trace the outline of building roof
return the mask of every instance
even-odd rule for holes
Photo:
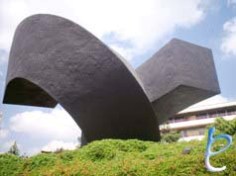
[[[223,108],[227,107],[231,107],[236,106],[236,101],[231,102],[221,103],[220,103],[208,105],[194,105],[187,108],[183,110],[176,114],[180,115],[178,114],[183,114],[195,112],[210,110],[215,109]]]

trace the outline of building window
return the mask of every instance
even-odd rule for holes
[[[208,114],[206,113],[201,113],[196,115],[197,119],[204,119],[208,118]]]
[[[178,117],[170,119],[169,123],[170,122],[171,123],[182,122],[188,120],[184,118],[186,117],[181,116],[179,117]]]
[[[181,133],[183,138],[184,137],[199,136],[201,136],[205,134],[205,128],[195,128],[191,129],[189,129],[183,130]]]
[[[209,114],[208,112],[209,118],[213,118],[217,117],[218,113],[217,115],[217,112],[210,112]]]
[[[232,108],[233,109],[228,109],[227,112],[228,115],[235,115],[236,114],[236,110]]]
[[[226,111],[224,110],[220,110],[222,111],[218,111],[218,117],[221,117],[226,116]]]

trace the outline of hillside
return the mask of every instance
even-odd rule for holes
[[[145,142],[137,140],[104,140],[100,141],[96,141],[88,145],[74,151],[65,151],[60,153],[42,154],[28,158],[22,158],[7,154],[0,155],[0,176],[11,176],[16,175],[27,176],[29,175],[36,176],[40,175],[45,176],[50,176],[54,175],[58,176],[62,175],[85,176],[102,176],[106,175],[119,176],[134,176],[179,175],[183,176],[196,175],[212,175],[212,173],[207,172],[204,167],[204,159],[205,145],[206,141],[199,141],[175,143],[169,144],[165,143]],[[226,165],[227,169],[223,172],[215,174],[214,175],[236,175],[236,155],[235,144],[225,152],[217,156],[211,158],[211,162],[214,167]],[[186,147],[191,148],[191,152],[188,154],[183,154],[183,151]],[[214,149],[219,149],[220,144],[214,145]]]

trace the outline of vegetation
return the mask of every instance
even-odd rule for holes
[[[173,131],[166,133],[162,135],[162,141],[165,142],[169,143],[176,142],[180,139],[180,133]]]
[[[0,176],[64,176],[142,176],[171,176],[169,175],[182,176],[196,175],[205,176],[212,175],[211,172],[206,171],[204,164],[204,155],[206,144],[206,139],[202,141],[180,142],[169,143],[163,142],[152,142],[136,140],[108,140],[96,141],[79,149],[72,151],[65,151],[56,153],[42,154],[27,158],[25,157],[20,157],[9,153],[0,155]],[[226,170],[218,173],[214,173],[214,175],[236,175],[236,144],[234,143],[228,150],[221,154],[211,157],[211,164],[215,167],[227,166]],[[222,141],[218,141],[212,147],[214,151],[222,148]],[[216,122],[216,127],[219,127],[218,131],[228,129],[221,126],[226,122],[220,123],[218,119]],[[187,153],[183,152],[186,148],[190,148],[191,152]],[[234,135],[234,142],[236,139]]]
[[[6,154],[0,155],[0,176],[8,176],[15,175],[26,176],[31,175],[36,176],[40,175],[45,176],[59,175],[90,176],[95,175],[102,176],[106,175],[117,176],[134,176],[179,175],[183,176],[196,175],[209,175],[213,174],[205,170],[204,163],[204,154],[206,141],[178,142],[179,143],[163,143],[147,142],[136,140],[104,140],[100,141],[96,141],[80,149],[73,151],[65,151],[60,153],[42,154],[28,158],[21,158],[11,154]],[[227,169],[223,172],[214,175],[235,175],[236,155],[235,145],[222,154],[212,157],[211,162],[213,166],[221,166],[226,165]],[[182,151],[187,147],[193,148],[190,154],[183,154]],[[215,148],[221,147],[221,144],[216,144]]]
[[[18,156],[20,155],[20,152],[17,145],[16,140],[14,143],[10,148],[8,152],[10,154],[12,154]]]
[[[22,170],[23,160],[19,157],[15,155],[11,154],[4,154],[0,155],[0,175],[3,176],[10,176],[19,175],[19,174]]]
[[[218,132],[219,133],[223,133],[231,135],[235,135],[236,131],[236,119],[229,121],[228,121],[221,117],[220,117],[216,119],[214,125],[216,128]]]

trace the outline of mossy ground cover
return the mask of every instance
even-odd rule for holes
[[[198,175],[236,175],[236,149],[234,144],[225,152],[211,158],[212,165],[216,167],[227,166],[225,171],[218,173],[211,173],[207,171],[204,166],[204,156],[206,140],[201,141],[183,142],[173,143],[169,144],[165,143],[147,142],[136,140],[104,140],[100,141],[96,141],[79,149],[72,151],[66,151],[55,154],[41,154],[28,158],[23,158],[7,154],[0,155],[0,176],[9,176],[13,175],[28,176],[59,176],[63,175],[80,176],[153,176],[161,175],[166,176],[179,175],[183,176]],[[190,154],[183,154],[183,149],[190,146],[191,150]],[[219,149],[221,146],[220,141],[214,145],[213,149]]]

